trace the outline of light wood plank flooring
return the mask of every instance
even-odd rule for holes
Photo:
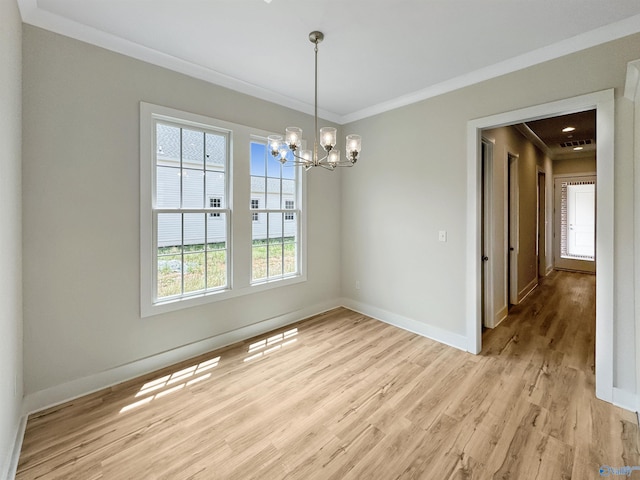
[[[306,479],[597,479],[601,464],[614,467],[640,465],[639,438],[635,415],[594,398],[594,322],[595,276],[555,272],[497,328],[484,334],[484,352],[476,357],[341,308],[274,332],[30,416],[16,479]]]

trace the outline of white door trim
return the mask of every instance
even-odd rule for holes
[[[505,215],[506,250],[508,258],[507,264],[508,266],[508,282],[509,288],[507,300],[508,302],[507,308],[511,305],[517,305],[519,302],[518,267],[519,251],[519,208],[520,204],[519,199],[519,175],[518,171],[519,155],[507,151],[507,160],[506,164],[507,168],[507,184],[505,190],[507,197],[505,201],[505,207],[507,211]]]
[[[492,248],[494,241],[494,221],[495,221],[493,209],[493,190],[492,186],[494,177],[494,141],[482,137],[481,141],[484,152],[484,170],[483,174],[484,206],[484,249],[482,255],[487,257],[487,261],[483,259],[484,273],[484,310],[483,314],[484,326],[488,328],[495,328],[496,322],[494,291],[494,276],[496,271],[495,264],[496,256]]]
[[[596,397],[612,403],[613,395],[613,340],[614,284],[614,154],[614,89],[602,91],[473,120],[467,123],[467,275],[466,295],[467,313],[467,339],[469,352],[479,353],[482,347],[481,326],[481,257],[480,246],[481,192],[481,130],[533,120],[596,109],[597,145],[598,168],[597,173],[598,188],[596,234],[598,239],[596,250],[598,281],[596,285]]]

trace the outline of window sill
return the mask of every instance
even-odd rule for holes
[[[154,303],[144,304],[141,307],[141,318],[162,314],[233,298],[259,293],[264,291],[288,286],[300,283],[306,282],[306,275],[295,275],[289,277],[263,281],[259,283],[255,283],[242,288],[228,289],[209,292]]]

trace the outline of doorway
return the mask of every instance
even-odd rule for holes
[[[598,189],[596,227],[597,242],[596,263],[599,276],[596,289],[596,397],[611,402],[613,397],[613,249],[606,247],[613,245],[613,159],[614,103],[613,89],[604,91],[487,117],[468,122],[468,140],[467,175],[468,182],[467,227],[468,236],[467,241],[467,330],[468,352],[479,353],[482,348],[482,315],[481,264],[482,260],[481,241],[481,199],[482,187],[481,130],[593,109],[597,111],[597,155],[599,166],[597,173]]]
[[[519,198],[518,155],[511,153],[507,153],[507,166],[508,170],[507,179],[507,228],[508,248],[506,253],[507,259],[507,290],[508,294],[507,311],[514,305],[518,304],[518,264],[519,242]]]
[[[596,273],[596,264],[595,260],[596,244],[595,228],[596,220],[596,175],[579,175],[573,176],[559,175],[554,178],[554,206],[555,216],[554,220],[556,235],[554,241],[554,266],[558,269],[590,273]]]
[[[547,217],[546,206],[546,173],[542,170],[538,169],[537,192],[537,222],[538,226],[537,231],[537,242],[536,246],[537,266],[537,275],[539,279],[547,275],[546,244]]]

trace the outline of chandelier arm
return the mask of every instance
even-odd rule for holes
[[[285,131],[285,142],[282,142],[282,137],[278,135],[273,135],[270,141],[273,146],[271,153],[276,158],[280,155],[279,161],[284,166],[304,166],[306,171],[313,167],[321,167],[332,171],[337,167],[352,167],[356,163],[361,146],[361,137],[355,134],[347,135],[346,139],[348,144],[347,156],[350,157],[345,160],[340,159],[340,151],[335,151],[336,139],[336,129],[332,127],[324,127],[320,132],[323,144],[321,145],[324,151],[320,151],[318,139],[319,128],[318,107],[318,44],[324,40],[324,34],[319,31],[314,31],[309,34],[309,39],[314,45],[314,138],[312,150],[302,150],[303,156],[296,153],[301,146],[302,129],[295,127],[288,127]],[[294,159],[289,161],[286,157],[288,151],[293,155]],[[321,153],[327,153],[321,158]]]
[[[330,164],[323,163],[318,165],[319,166],[325,169],[332,171],[336,168]]]

